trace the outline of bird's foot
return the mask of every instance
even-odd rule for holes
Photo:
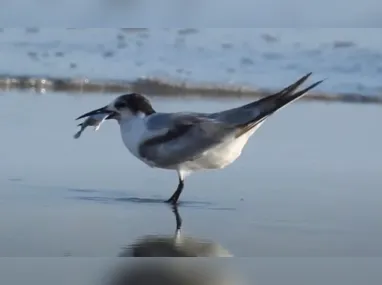
[[[172,197],[167,200],[165,200],[165,204],[166,203],[170,204],[174,206],[177,205],[178,202],[177,199],[176,199],[173,197]]]

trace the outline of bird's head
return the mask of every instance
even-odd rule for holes
[[[103,114],[108,115],[106,119],[114,119],[118,120],[135,116],[146,116],[155,113],[155,111],[152,106],[150,102],[147,98],[140,94],[136,93],[131,93],[129,94],[121,95],[107,105],[103,107],[89,112],[79,116],[76,120],[91,116],[98,114]]]

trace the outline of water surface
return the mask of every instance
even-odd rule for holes
[[[315,28],[295,29],[148,29],[73,29],[42,28],[40,29],[4,29],[0,34],[0,47],[1,75],[53,76],[60,77],[101,79],[136,80],[149,77],[168,82],[195,84],[205,84],[213,86],[233,86],[274,89],[282,87],[309,72],[313,72],[316,80],[328,79],[315,90],[331,94],[340,93],[355,93],[367,96],[380,96],[382,88],[381,81],[382,62],[380,29],[319,29]]]
[[[222,245],[237,257],[254,257],[250,259],[229,259],[253,284],[381,284],[380,268],[382,248],[381,195],[381,112],[378,106],[297,102],[271,117],[253,137],[238,160],[224,170],[197,173],[187,179],[179,210],[183,219],[183,235],[210,240]],[[172,195],[177,183],[176,174],[169,171],[151,169],[131,156],[123,145],[115,122],[106,122],[97,133],[87,129],[78,141],[71,136],[77,131],[75,117],[89,110],[105,105],[113,96],[55,93],[37,94],[3,90],[0,96],[0,284],[95,284],[125,247],[146,235],[174,235],[175,220],[168,206],[160,202]],[[0,74],[5,75],[47,76],[133,80],[148,76],[190,83],[235,84],[274,89],[289,83],[308,71],[314,71],[314,79],[329,78],[318,90],[329,93],[350,92],[370,96],[379,96],[381,88],[381,43],[380,29],[183,29],[144,30],[96,29],[76,30],[56,29],[4,29],[0,34]],[[227,98],[223,100],[189,99],[156,97],[152,99],[156,109],[168,111],[183,110],[215,111],[240,105],[249,100]],[[324,13],[313,9],[316,20],[335,18],[345,23],[376,23],[372,13],[378,5],[371,2],[346,4],[354,18],[327,8],[331,3],[319,3]],[[63,13],[64,9],[55,9],[67,19],[70,14],[73,21],[106,21],[95,12],[107,10],[78,1],[78,11],[86,8],[86,20],[82,13]],[[11,11],[13,2],[5,2],[1,14],[6,21],[18,19]],[[250,9],[250,19],[264,20],[267,16],[264,9]],[[35,2],[30,0],[16,16],[28,16]],[[302,21],[297,17],[281,17],[280,21]],[[52,13],[39,20],[60,19]],[[110,13],[110,19],[118,20],[115,10]],[[207,9],[201,9],[202,14],[212,15]],[[299,17],[315,18],[299,12]],[[254,12],[262,14],[264,18],[253,16]],[[240,17],[244,23],[249,17]]]
[[[223,170],[197,173],[188,178],[181,199],[184,203],[180,208],[184,221],[184,233],[215,240],[238,256],[378,256],[382,253],[380,209],[381,166],[379,121],[380,111],[378,107],[340,104],[315,104],[297,103],[271,117],[251,140],[238,161]],[[107,103],[112,96],[80,96],[52,95],[31,96],[26,94],[10,93],[1,97],[0,111],[2,138],[0,153],[1,188],[0,195],[0,256],[13,256],[116,256],[122,247],[140,236],[147,234],[173,234],[174,220],[169,208],[161,203],[144,203],[146,199],[166,199],[171,195],[177,184],[176,172],[152,169],[131,156],[122,144],[116,122],[106,122],[97,133],[87,130],[78,141],[71,137],[76,131],[74,118],[84,112]],[[153,103],[158,109],[170,111],[179,110],[215,111],[243,104],[244,100],[209,101],[200,99],[190,100],[169,100],[154,98]]]

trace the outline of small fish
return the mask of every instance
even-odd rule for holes
[[[97,114],[89,117],[81,123],[76,126],[82,127],[81,128],[74,136],[75,139],[78,139],[81,135],[84,130],[89,126],[94,126],[94,131],[97,131],[103,122],[108,116],[107,114]]]

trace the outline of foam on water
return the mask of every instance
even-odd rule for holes
[[[122,80],[134,81],[138,79],[152,77],[168,82],[194,84],[207,84],[218,87],[230,85],[252,88],[278,88],[310,71],[318,78],[329,78],[318,90],[329,93],[356,93],[369,96],[379,95],[382,88],[381,78],[382,68],[382,39],[379,35],[382,29],[149,29],[4,29],[0,35],[1,63],[0,74],[11,76],[50,76],[61,77]]]

